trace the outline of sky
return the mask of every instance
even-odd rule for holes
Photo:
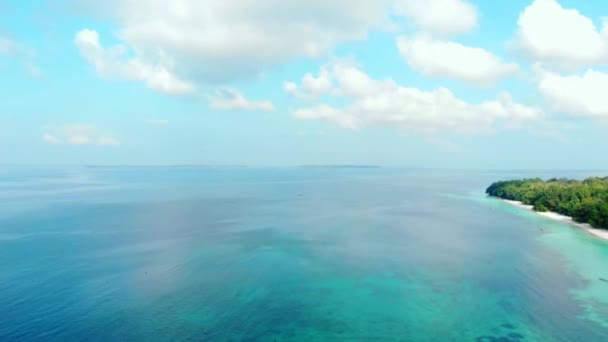
[[[430,168],[511,169],[608,169],[608,94],[608,1],[543,0],[477,1],[455,0],[220,0],[0,0],[0,164],[203,165],[289,166],[298,165],[357,164]]]

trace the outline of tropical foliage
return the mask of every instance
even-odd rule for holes
[[[602,178],[589,178],[582,181],[565,179],[552,179],[545,181],[538,178],[495,182],[485,192],[492,196],[510,200],[520,201],[525,204],[533,206],[534,210],[543,212],[550,211],[572,217],[576,222],[588,223],[597,228],[608,229],[608,177]]]

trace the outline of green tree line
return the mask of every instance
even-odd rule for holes
[[[582,181],[566,179],[551,179],[547,181],[538,178],[495,182],[487,188],[486,193],[492,196],[510,200],[520,201],[527,205],[532,205],[534,210],[543,212],[550,211],[572,217],[577,222],[589,224],[596,228],[608,229],[608,177],[602,178],[589,178]]]

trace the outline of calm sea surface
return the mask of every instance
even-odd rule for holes
[[[0,169],[0,341],[10,341],[460,341],[608,341],[608,281],[608,245],[576,229],[485,197],[484,188],[494,180],[519,177],[588,176],[594,172],[485,172],[390,169],[316,168],[255,169],[185,168],[4,167]]]

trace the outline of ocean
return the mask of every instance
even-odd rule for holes
[[[483,191],[492,181],[525,177],[583,177],[601,174],[589,171],[483,171],[337,167],[260,168],[142,167],[0,167],[0,341],[503,341],[608,341],[608,244],[577,229],[486,197]]]

